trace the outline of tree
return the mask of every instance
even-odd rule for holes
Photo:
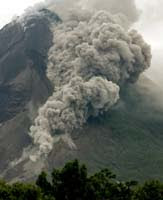
[[[42,193],[44,198],[46,199],[47,197],[50,198],[50,195],[52,199],[52,193],[53,189],[51,183],[47,180],[47,176],[46,172],[43,171],[38,177],[36,181],[36,185],[41,188]]]
[[[163,200],[163,184],[158,181],[150,181],[146,182],[143,186],[137,186],[137,181],[128,181],[126,182],[118,181],[116,177],[112,172],[107,169],[104,169],[88,177],[87,169],[85,165],[80,165],[77,159],[73,161],[68,163],[61,169],[54,169],[51,175],[50,181],[48,181],[46,172],[42,172],[39,176],[36,182],[37,186],[41,189],[42,196],[42,200],[102,200]]]
[[[87,181],[87,170],[84,164],[80,166],[78,160],[75,160],[75,161],[67,163],[63,169],[61,170],[53,170],[52,177],[53,189],[54,195],[56,198],[56,200],[74,200],[72,199],[79,200],[83,200],[83,196],[85,192],[85,189]]]
[[[109,198],[114,187],[114,179],[117,177],[113,174],[108,169],[104,169],[97,173],[96,173],[89,178],[88,181],[89,182],[87,188],[87,199],[94,200],[100,200]]]
[[[37,185],[41,188],[44,198],[54,198],[57,200],[109,200],[130,200],[133,194],[133,187],[136,183],[132,181],[128,182],[117,182],[116,177],[112,172],[107,169],[102,170],[89,177],[88,176],[87,169],[85,165],[80,165],[77,159],[73,161],[68,163],[61,169],[54,169],[51,175],[52,178],[51,183],[47,181],[47,176],[45,172],[41,173],[36,182]]]
[[[1,180],[0,181],[0,200],[12,200],[11,198],[10,191],[11,193],[11,188],[10,187],[5,181]]]
[[[41,196],[41,192],[40,188],[35,185],[31,184],[15,183],[11,186],[11,194],[12,200],[30,200],[28,199],[33,200],[40,200]]]
[[[152,180],[152,181],[145,182],[145,184],[141,187],[139,187],[137,191],[135,196],[135,200],[162,200],[163,198],[163,184],[156,180]]]

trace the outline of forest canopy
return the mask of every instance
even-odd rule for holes
[[[100,171],[91,175],[88,174],[87,168],[84,164],[80,164],[78,160],[73,161],[69,162],[61,169],[54,169],[51,174],[47,174],[46,172],[42,172],[38,177],[35,183],[21,183],[19,182],[11,184],[8,183],[3,180],[0,181],[0,200],[163,200],[163,183],[157,180],[149,180],[142,184],[132,180],[124,182],[117,179],[116,175],[107,169],[103,169]]]

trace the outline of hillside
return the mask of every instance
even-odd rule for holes
[[[49,158],[49,166],[58,166],[63,165],[63,163],[71,158],[79,158],[88,164],[90,171],[94,171],[103,167],[108,167],[118,174],[123,179],[133,178],[140,180],[155,178],[163,180],[163,161],[162,157],[163,153],[163,104],[161,105],[162,94],[163,94],[161,89],[151,81],[144,77],[141,77],[137,84],[127,86],[121,93],[122,97],[120,102],[109,112],[97,119],[90,119],[88,124],[84,128],[84,130],[74,132],[74,140],[77,146],[77,151],[73,150],[71,151],[65,148],[56,147]]]

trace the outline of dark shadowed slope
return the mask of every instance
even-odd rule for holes
[[[51,33],[49,29],[49,21],[44,17],[33,17],[27,21],[26,28],[17,23],[10,24],[4,27],[0,32],[0,125],[0,170],[3,171],[10,161],[20,156],[22,152],[22,148],[26,147],[31,142],[27,133],[31,123],[35,117],[37,110],[41,103],[43,103],[50,94],[51,91],[49,82],[45,76],[47,52],[51,44]]]

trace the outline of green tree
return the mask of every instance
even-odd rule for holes
[[[56,198],[56,200],[79,200],[83,200],[83,194],[84,196],[87,180],[87,170],[84,164],[80,166],[78,160],[75,160],[75,161],[67,163],[63,169],[62,170],[58,170],[54,169],[52,174],[53,192],[53,193]]]
[[[111,193],[111,197],[110,195],[109,199],[114,200],[129,200],[133,199],[133,197],[135,193],[135,186],[137,186],[137,182],[135,181],[130,181],[126,182],[117,182],[112,189]]]
[[[144,182],[146,183],[141,187],[139,187],[137,191],[135,196],[135,200],[163,200],[163,184],[159,181],[155,180],[151,180],[153,181]]]
[[[51,183],[47,180],[47,176],[46,172],[42,172],[38,177],[36,181],[36,185],[41,188],[42,194],[44,199],[51,198],[51,200],[53,195],[52,193],[53,189]]]
[[[1,180],[0,181],[0,200],[12,200],[11,197],[11,188],[5,181]]]
[[[87,169],[85,165],[80,165],[77,159],[73,161],[68,163],[61,169],[54,169],[51,175],[51,179],[48,181],[46,172],[42,172],[37,179],[36,184],[41,190],[42,200],[102,200],[163,200],[163,184],[158,181],[150,181],[146,182],[143,186],[137,186],[137,181],[130,181],[126,182],[118,181],[113,173],[107,169],[104,169],[88,177]],[[9,187],[9,191],[13,191],[14,184],[11,189],[7,184],[3,183],[2,185],[4,189],[6,195],[9,195],[6,191],[6,187]],[[22,193],[27,190],[23,186]],[[15,189],[19,188],[17,185]],[[16,193],[13,194],[16,196]],[[35,196],[33,199],[29,199],[34,200]],[[22,200],[26,200],[25,198]]]
[[[97,173],[96,173],[89,178],[88,180],[87,189],[87,194],[86,192],[87,199],[94,200],[100,200],[109,198],[114,187],[114,179],[117,177],[113,174],[108,169],[104,169]]]
[[[30,200],[28,199],[33,200],[40,200],[41,196],[41,192],[40,188],[35,185],[31,184],[15,183],[11,186],[11,193],[10,191],[12,199],[13,200]]]

